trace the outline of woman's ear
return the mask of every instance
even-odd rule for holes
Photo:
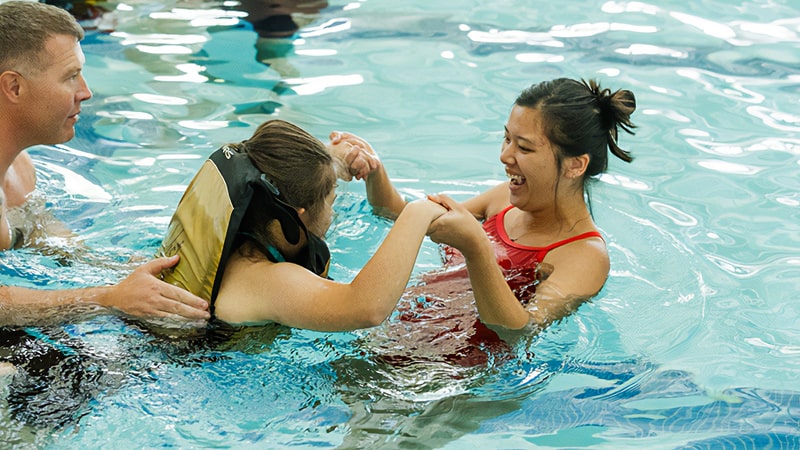
[[[587,169],[589,164],[590,158],[588,154],[565,158],[564,164],[565,176],[570,179],[579,178],[583,176]]]
[[[306,215],[307,210],[302,207],[298,207],[300,208],[294,208],[298,215],[298,216],[305,226],[308,227],[309,222],[309,218],[307,214]]]

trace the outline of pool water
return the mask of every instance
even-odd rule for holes
[[[30,150],[39,168],[39,192],[58,217],[81,237],[87,256],[72,257],[70,243],[52,242],[52,253],[23,250],[3,254],[0,282],[53,288],[98,284],[122,278],[127,260],[147,258],[156,251],[180,195],[204,159],[223,143],[245,139],[262,121],[276,117],[295,122],[324,140],[331,130],[349,130],[370,140],[400,189],[408,198],[441,191],[463,200],[505,179],[498,153],[505,121],[516,94],[530,84],[557,77],[596,78],[609,89],[630,89],[637,95],[636,136],[623,136],[620,144],[637,158],[631,165],[615,160],[590,191],[594,216],[606,237],[612,260],[611,276],[598,297],[540,335],[504,349],[483,349],[484,361],[470,366],[446,360],[440,348],[397,326],[396,317],[377,329],[348,333],[320,333],[269,326],[238,331],[234,336],[188,336],[169,330],[152,330],[116,317],[100,317],[75,324],[27,329],[42,354],[58,354],[35,379],[0,383],[8,400],[0,401],[0,440],[13,448],[287,448],[800,448],[800,162],[800,6],[790,1],[613,2],[409,1],[316,2],[293,17],[301,29],[291,37],[260,37],[237,7],[217,2],[119,2],[114,32],[88,32],[85,75],[95,95],[83,108],[76,138],[65,145]],[[333,278],[351,280],[392,225],[371,215],[362,184],[340,184],[335,223],[327,237],[333,252]],[[440,266],[439,248],[427,241],[414,269],[417,275]]]

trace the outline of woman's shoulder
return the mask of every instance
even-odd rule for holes
[[[265,257],[259,258],[242,254],[237,251],[232,254],[225,267],[219,292],[214,302],[215,316],[221,320],[230,323],[261,323],[274,320],[276,316],[276,310],[282,297],[296,288],[298,284],[306,283],[306,276],[311,273],[301,266],[288,262],[274,262]]]
[[[608,266],[609,262],[609,258],[606,243],[600,231],[592,227],[588,227],[580,230],[571,236],[551,244],[548,252],[545,261],[554,265],[566,262],[573,266],[578,261],[591,265]]]
[[[594,236],[589,236],[582,239],[577,239],[548,253],[542,262],[553,268],[551,275],[547,280],[548,284],[558,287],[558,291],[562,293],[569,293],[576,298],[588,298],[596,294],[606,282],[610,269],[610,260],[605,243],[602,239]]]
[[[473,198],[464,202],[464,206],[479,220],[485,220],[496,215],[509,206],[509,202],[507,186],[505,183],[500,183],[493,187]]]

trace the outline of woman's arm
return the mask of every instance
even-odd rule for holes
[[[445,211],[439,204],[425,200],[416,200],[405,207],[380,247],[354,279],[349,283],[339,283],[319,277],[298,265],[289,263],[254,262],[250,259],[237,255],[228,263],[215,306],[215,315],[223,321],[236,324],[255,324],[269,322],[277,322],[288,326],[323,331],[343,331],[376,326],[388,317],[407,286],[421,244],[431,222]]]
[[[543,263],[552,269],[547,277],[537,285],[535,297],[528,306],[536,324],[544,326],[567,316],[573,312],[583,303],[598,293],[605,283],[610,267],[609,259],[605,243],[599,238],[591,238],[573,242],[550,252]]]
[[[536,286],[536,294],[527,305],[523,306],[509,287],[499,266],[494,260],[495,256],[488,238],[475,243],[473,247],[464,253],[477,308],[482,321],[488,324],[499,325],[509,329],[520,329],[531,323],[543,328],[571,314],[584,302],[594,295],[602,286],[602,282],[597,288],[585,289],[590,284],[579,280],[585,278],[595,278],[590,275],[592,270],[583,273],[579,267],[570,266],[568,273],[561,264],[555,266],[549,278]]]
[[[335,131],[330,136],[329,149],[340,163],[340,178],[348,182],[353,178],[365,180],[368,200],[376,214],[393,219],[398,215],[406,203],[392,184],[385,168],[374,150],[366,140],[350,133]],[[479,220],[483,220],[495,214],[508,204],[508,188],[503,182],[498,185],[464,202],[463,205]]]
[[[464,255],[478,311],[483,322],[511,329],[520,329],[530,323],[543,327],[568,315],[603,287],[609,268],[608,256],[602,240],[594,238],[573,242],[549,253],[544,263],[552,268],[545,279],[537,285],[535,298],[526,306],[522,305],[506,282],[504,275],[497,262],[493,247],[480,224],[466,208],[444,195],[431,196],[451,211],[432,224],[432,240],[454,246]]]
[[[146,319],[181,318],[193,321],[205,320],[209,318],[207,302],[184,290],[164,282],[156,277],[161,271],[174,266],[179,259],[175,256],[168,258],[159,258],[140,266],[118,284],[114,285],[63,290],[41,290],[10,286],[0,286],[0,325],[36,325],[44,323],[57,323],[76,320],[103,312],[103,307],[126,315]]]
[[[506,282],[504,275],[496,260],[493,247],[479,222],[467,208],[445,195],[436,195],[430,197],[450,210],[432,224],[431,238],[436,242],[443,243],[455,247],[464,255],[476,304],[481,320],[486,324],[502,326],[511,329],[519,329],[524,327],[531,321],[531,316],[521,304]]]
[[[371,145],[365,140],[353,134],[335,131],[330,136],[331,141],[328,147],[332,154],[339,160],[341,165],[339,174],[341,179],[349,181],[353,178],[364,179],[367,193],[367,198],[376,215],[382,216],[394,220],[398,216],[407,203],[393,185],[383,165]]]

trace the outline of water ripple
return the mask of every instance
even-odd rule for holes
[[[373,142],[401,192],[410,199],[441,190],[464,199],[505,179],[499,156],[503,125],[518,90],[534,82],[560,76],[598,78],[610,89],[631,88],[637,96],[636,134],[621,141],[637,158],[630,166],[614,160],[592,188],[593,214],[608,243],[613,268],[605,287],[592,302],[527,344],[506,352],[484,352],[486,364],[468,368],[432,358],[443,351],[412,332],[390,339],[379,332],[322,334],[295,330],[248,332],[234,346],[185,352],[187,348],[111,320],[98,323],[111,334],[68,329],[117,374],[128,374],[124,388],[96,398],[77,427],[54,436],[60,447],[76,449],[124,441],[135,447],[169,446],[182,447],[246,446],[467,447],[588,446],[620,448],[796,443],[798,349],[796,292],[800,271],[799,117],[797,111],[800,21],[795,4],[785,1],[703,2],[533,2],[461,0],[410,1],[401,5],[384,2],[335,3],[307,17],[298,34],[279,40],[262,39],[235,7],[205,2],[136,3],[119,9],[120,25],[115,33],[86,35],[86,75],[96,96],[86,104],[70,150],[34,149],[40,186],[67,224],[89,240],[101,260],[153,254],[181,192],[205,157],[221,143],[243,140],[262,121],[276,116],[298,123],[322,138],[333,129],[352,130]],[[391,226],[371,215],[361,183],[340,187],[339,214],[330,235],[334,278],[351,279]],[[121,277],[120,263],[104,271],[82,260],[63,267],[59,259],[32,250],[4,254],[1,276],[27,286],[58,287],[107,282]],[[415,274],[440,266],[438,246],[425,242]],[[18,442],[25,433],[3,417],[0,434],[5,442]],[[385,355],[406,356],[405,363],[387,363]],[[86,179],[67,184],[64,173]]]

